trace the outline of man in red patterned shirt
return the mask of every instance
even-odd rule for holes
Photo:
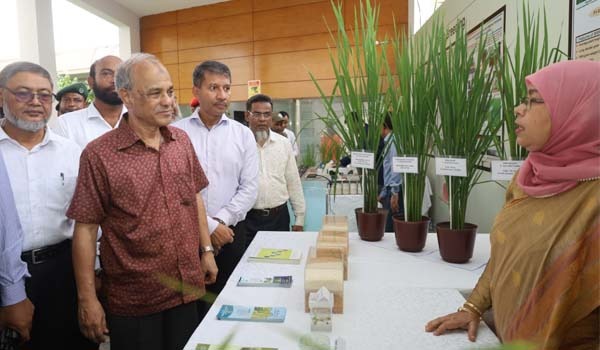
[[[195,303],[204,293],[204,285],[215,282],[217,271],[207,226],[204,204],[198,192],[207,186],[208,181],[198,161],[190,141],[185,132],[168,126],[172,119],[173,84],[165,67],[151,54],[137,54],[119,66],[116,79],[117,90],[128,110],[118,127],[88,144],[81,156],[79,179],[67,216],[76,221],[73,243],[73,260],[79,300],[79,321],[83,334],[96,341],[104,341],[110,330],[111,350],[181,349],[199,322]],[[104,307],[100,304],[94,288],[94,265],[96,233],[99,225],[104,233],[100,241],[101,259],[103,270],[101,295],[105,298]]]

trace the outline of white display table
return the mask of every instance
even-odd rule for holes
[[[378,242],[366,242],[359,239],[357,233],[350,233],[349,279],[344,284],[344,313],[333,315],[333,329],[331,333],[322,333],[334,340],[338,337],[344,338],[347,349],[365,350],[378,349],[467,349],[493,346],[499,343],[493,333],[482,322],[476,343],[469,342],[465,332],[458,332],[438,337],[424,331],[425,323],[435,317],[455,311],[465,300],[456,290],[473,289],[488,259],[490,249],[489,234],[477,234],[474,257],[469,264],[461,265],[444,263],[438,256],[436,234],[429,234],[427,244],[423,252],[414,255],[397,250],[393,234],[386,233],[383,240]],[[294,350],[299,349],[298,338],[310,332],[310,315],[304,312],[304,267],[309,247],[316,242],[317,232],[259,232],[211,309],[188,342],[185,349],[193,350],[198,343],[220,344],[232,334],[231,344],[240,346],[269,347]],[[287,308],[286,321],[280,324],[222,321],[216,320],[216,314],[222,304],[236,304],[252,306],[283,306]],[[300,265],[247,263],[247,255],[261,247],[266,248],[290,248],[303,250],[303,257]],[[292,288],[236,287],[240,275],[263,273],[275,275],[293,275]]]

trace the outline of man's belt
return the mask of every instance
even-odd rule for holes
[[[279,206],[273,208],[255,209],[251,209],[249,212],[250,214],[258,216],[269,216],[277,214],[277,213],[285,208],[286,210],[287,208],[287,202]]]
[[[21,258],[24,262],[31,264],[37,264],[42,263],[55,257],[67,249],[71,246],[71,240],[67,239],[59,243],[52,245],[23,252],[22,251]]]

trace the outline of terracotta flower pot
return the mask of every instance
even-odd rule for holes
[[[362,208],[356,208],[355,212],[359,235],[362,240],[369,241],[377,241],[381,240],[384,234],[386,218],[389,210],[380,208],[378,209],[377,213],[364,213]]]
[[[413,221],[404,221],[404,215],[393,216],[393,222],[396,241],[398,247],[401,250],[409,252],[420,252],[424,248],[426,241],[430,219],[423,215],[421,221],[411,222]]]
[[[464,229],[450,229],[450,222],[441,222],[436,227],[437,235],[440,254],[443,260],[452,263],[465,263],[469,261],[473,254],[474,245],[477,228],[477,225],[466,223]]]

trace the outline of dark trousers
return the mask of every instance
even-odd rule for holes
[[[76,289],[72,261],[70,241],[67,246],[59,251],[55,256],[38,264],[28,263],[28,268],[31,278],[26,279],[26,294],[35,307],[30,341],[24,345],[24,349],[79,349],[83,350],[90,349],[98,349],[98,344],[94,343],[83,336],[79,329],[77,314],[78,307]]]
[[[388,209],[388,214],[386,219],[385,232],[393,232],[394,230],[393,225],[393,221],[392,217],[395,215],[404,215],[404,204],[402,188],[400,187],[398,195],[398,201],[399,211],[393,212],[391,209],[391,200],[392,194],[390,189],[386,189],[386,194],[383,198],[382,205],[384,209]]]
[[[223,246],[215,257],[216,264],[219,270],[215,284],[206,285],[207,292],[213,294],[215,298],[222,290],[244,253],[246,248],[246,228],[245,221],[240,221],[236,226],[230,226],[235,235],[234,242]],[[198,312],[201,321],[210,308],[212,303],[205,300],[198,300]],[[213,299],[211,298],[202,298],[205,299]]]
[[[246,230],[247,228],[246,248],[250,245],[258,231],[290,231],[290,218],[286,202],[283,205],[279,206],[279,210],[275,211],[271,210],[269,215],[265,215],[259,211],[255,210],[249,211],[246,217]]]
[[[196,302],[183,304],[161,312],[145,316],[135,317],[130,317],[118,316],[107,314],[107,319],[110,336],[110,346],[111,350],[179,350],[183,348],[198,325],[199,323]]]

